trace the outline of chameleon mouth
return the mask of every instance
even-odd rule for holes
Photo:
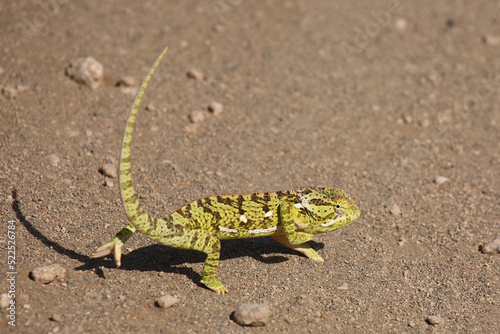
[[[330,221],[326,223],[322,224],[321,225],[321,226],[326,227],[327,227],[334,224],[347,218],[347,215],[343,215],[338,217],[337,218]]]

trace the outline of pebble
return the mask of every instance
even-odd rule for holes
[[[429,119],[425,118],[423,120],[419,121],[419,123],[420,127],[424,128],[424,129],[429,127],[431,123]]]
[[[15,99],[17,96],[18,91],[17,90],[15,87],[8,85],[4,87],[3,86],[2,93],[6,98],[12,99]]]
[[[500,35],[487,35],[483,37],[483,42],[488,45],[492,46],[496,46],[500,45]]]
[[[156,109],[156,107],[152,104],[151,103],[146,106],[146,110],[149,111],[154,112]]]
[[[130,87],[137,86],[137,83],[134,77],[130,76],[124,76],[117,81],[116,86],[121,87]]]
[[[124,94],[128,96],[134,97],[137,93],[139,88],[135,86],[131,86],[133,87],[120,87],[120,91]]]
[[[427,322],[431,325],[436,326],[442,323],[443,323],[444,320],[441,317],[432,315],[427,317]]]
[[[51,154],[48,156],[47,157],[49,160],[53,165],[57,165],[60,161],[60,159],[57,155],[53,154]]]
[[[58,314],[54,314],[50,317],[50,321],[51,320],[55,322],[60,322],[62,320],[62,316]]]
[[[184,132],[186,133],[193,134],[197,133],[198,129],[198,125],[196,124],[187,124],[183,129]]]
[[[344,282],[344,283],[336,288],[339,290],[348,290],[348,284]]]
[[[223,107],[224,108],[222,104],[218,102],[213,102],[208,105],[208,110],[214,114],[216,116],[220,115],[223,111]]]
[[[240,304],[237,308],[234,314],[233,318],[236,323],[242,326],[246,326],[255,327],[265,326],[269,319],[271,313],[270,308],[267,304]]]
[[[3,75],[5,72],[4,68],[0,66],[0,75]]]
[[[388,206],[388,212],[393,215],[398,216],[402,215],[402,211],[399,206],[395,203],[393,203]]]
[[[412,319],[408,324],[409,327],[414,328],[416,327],[416,324]]]
[[[0,295],[0,307],[1,309],[5,309],[9,307],[11,299],[8,295],[7,293],[4,293]]]
[[[47,284],[52,282],[59,283],[63,282],[67,282],[68,278],[68,273],[65,268],[58,264],[54,264],[46,266],[35,268],[31,271],[30,276],[31,279]]]
[[[500,254],[500,237],[497,237],[496,239],[492,241],[487,244],[482,245],[480,249],[482,253],[487,254]]]
[[[434,183],[439,186],[440,185],[444,183],[449,181],[450,179],[446,177],[442,176],[438,176],[434,179]]]
[[[194,110],[196,111],[192,111],[189,115],[189,120],[193,123],[200,123],[204,121],[205,117],[203,111],[199,110]]]
[[[101,170],[104,176],[112,178],[116,178],[118,175],[117,167],[113,164],[111,163],[107,163],[102,166]]]
[[[406,29],[408,25],[407,21],[403,18],[396,18],[395,21],[395,26],[396,30],[401,31],[401,32],[405,30],[407,30]]]
[[[85,84],[95,90],[100,84],[103,78],[103,74],[104,70],[103,65],[96,60],[92,57],[83,57],[75,60],[67,67],[65,71],[68,76],[76,82],[81,84]]]
[[[192,68],[186,73],[188,78],[189,78],[201,81],[202,80],[205,78],[204,73],[196,69]]]
[[[156,302],[159,307],[164,309],[169,308],[173,306],[178,303],[179,303],[179,298],[175,297],[177,296],[172,295],[168,294],[170,295],[164,295],[159,298],[158,298],[157,302]]]

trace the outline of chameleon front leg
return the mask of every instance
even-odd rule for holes
[[[279,235],[272,235],[272,238],[279,242],[281,244],[286,247],[297,251],[301,253],[306,256],[306,257],[318,262],[322,262],[324,261],[322,257],[313,249],[306,243],[298,244],[292,244],[285,235],[281,234]]]
[[[92,258],[102,257],[113,253],[115,263],[119,268],[121,264],[121,249],[123,245],[132,235],[137,229],[131,224],[129,224],[116,234],[110,242],[106,243],[98,248],[94,250],[94,251],[91,255]]]
[[[299,212],[292,203],[286,201],[280,204],[279,209],[280,221],[284,231],[284,233],[289,242],[294,245],[300,245],[308,241],[312,240],[312,234],[307,233],[303,232],[297,232],[296,229],[295,221],[301,221],[301,216]]]
[[[216,277],[216,275],[219,263],[221,244],[219,239],[209,233],[196,230],[181,230],[179,231],[172,231],[172,234],[160,236],[151,236],[157,241],[164,245],[180,249],[186,249],[200,251],[206,253],[207,257],[204,264],[201,281],[205,286],[219,294],[226,294],[228,291]]]

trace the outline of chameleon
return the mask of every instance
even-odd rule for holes
[[[356,220],[361,213],[354,201],[342,190],[335,188],[304,187],[291,191],[284,191],[244,194],[212,196],[198,199],[183,206],[163,218],[154,218],[144,211],[139,202],[133,186],[131,168],[131,144],[135,121],[141,101],[149,82],[167,50],[166,47],[156,60],[140,86],[129,114],[122,145],[119,166],[119,184],[122,203],[130,223],[116,234],[110,241],[94,250],[90,257],[95,258],[113,254],[115,264],[119,267],[121,263],[121,249],[124,243],[137,231],[161,244],[178,249],[197,250],[207,254],[202,273],[202,283],[209,289],[219,294],[225,294],[229,291],[216,277],[220,256],[221,240],[270,236],[283,245],[296,251],[315,261],[325,261],[307,242],[316,234],[332,231],[345,226]]]

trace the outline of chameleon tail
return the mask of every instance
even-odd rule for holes
[[[147,75],[143,81],[141,86],[137,94],[129,115],[124,135],[119,167],[120,171],[119,175],[120,191],[122,202],[129,220],[141,233],[148,235],[151,233],[151,225],[156,225],[155,218],[150,217],[142,208],[136,196],[133,186],[131,171],[131,148],[132,136],[135,122],[141,101],[149,82],[160,63],[168,48],[166,47],[157,59]]]

